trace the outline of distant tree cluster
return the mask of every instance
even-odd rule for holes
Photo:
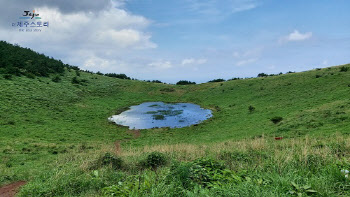
[[[106,73],[105,76],[116,78],[123,79],[131,80],[131,78],[124,74],[109,73]]]
[[[281,72],[277,74],[272,74],[260,73],[256,76],[258,77],[262,77],[275,76],[276,76],[284,74]],[[285,74],[291,73],[295,73],[290,71]]]
[[[221,78],[217,79],[216,79],[208,81],[209,82],[224,82],[225,80]]]
[[[181,80],[177,82],[176,85],[192,85],[197,83],[185,80]]]
[[[150,82],[155,83],[164,83],[159,80],[153,80]]]
[[[0,74],[8,74],[20,76],[25,75],[33,79],[36,76],[49,77],[50,74],[60,74],[64,73],[64,68],[70,66],[54,59],[39,53],[35,52],[28,48],[23,48],[17,45],[13,45],[8,43],[4,41],[0,41]]]

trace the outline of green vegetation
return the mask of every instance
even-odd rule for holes
[[[125,74],[120,74],[112,73],[108,73],[104,75],[106,76],[116,78],[122,79],[126,79],[130,80],[131,78],[126,76]]]
[[[152,115],[153,119],[158,120],[164,120],[165,119],[165,115],[159,114],[156,114]]]
[[[64,64],[60,61],[55,60],[44,55],[35,52],[30,49],[22,48],[17,45],[11,45],[4,41],[0,41],[0,74],[10,74],[19,76],[24,75],[28,76],[29,78],[33,78],[33,76],[39,76],[48,77],[50,74],[55,73],[64,74],[64,68],[69,66]]]
[[[183,80],[181,80],[177,82],[176,85],[192,85],[197,83],[189,81]]]
[[[209,83],[181,86],[121,79],[83,71],[39,54],[35,55],[49,66],[45,74],[38,72],[39,62],[32,58],[30,65],[38,65],[29,68],[28,59],[34,52],[1,42],[0,88],[0,186],[19,180],[25,180],[29,182],[21,190],[19,196],[100,196],[104,195],[137,196],[288,196],[295,195],[336,196],[350,196],[350,181],[340,170],[350,170],[350,121],[350,91],[349,84],[350,72],[346,72],[350,65],[345,65],[296,73],[281,74],[272,76],[228,81],[219,83]],[[130,106],[150,101],[177,102],[186,102],[198,104],[213,111],[213,117],[200,124],[182,128],[158,128],[141,130],[134,134],[125,127],[117,126],[108,122],[107,118],[125,110]],[[8,60],[4,63],[6,51],[11,51],[12,60]],[[61,79],[56,82],[52,80],[57,76]],[[284,138],[280,140],[274,140],[276,136]],[[161,113],[169,114],[167,110]]]
[[[216,79],[208,81],[209,82],[224,82],[226,80],[222,79]]]

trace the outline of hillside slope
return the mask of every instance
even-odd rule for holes
[[[106,144],[113,145],[117,140],[122,142],[122,148],[158,145],[168,145],[181,143],[203,145],[208,145],[229,140],[239,140],[265,136],[281,136],[285,138],[292,138],[304,135],[318,137],[330,136],[339,133],[347,136],[350,132],[350,65],[345,65],[313,70],[300,73],[293,73],[275,76],[193,85],[180,86],[112,78],[105,76],[81,71],[77,71],[66,65],[63,72],[49,72],[46,77],[39,74],[9,77],[3,68],[0,78],[0,159],[0,185],[17,180],[32,180],[38,172],[48,170],[45,164],[53,162],[59,157],[83,149],[95,149]],[[140,138],[133,138],[127,128],[115,125],[107,121],[108,117],[132,105],[139,104],[148,101],[181,102],[191,102],[213,110],[215,116],[201,124],[189,127],[172,129],[164,128],[141,130]],[[58,75],[60,80],[54,80]],[[273,122],[274,118],[278,121]]]

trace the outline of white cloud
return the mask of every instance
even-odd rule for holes
[[[207,59],[200,59],[191,58],[187,59],[183,59],[181,64],[184,66],[187,65],[198,65],[205,64],[207,61]]]
[[[152,22],[142,16],[135,15],[118,6],[115,1],[111,1],[110,5],[97,12],[84,11],[74,12],[65,12],[61,9],[52,5],[48,6],[38,6],[34,7],[35,11],[42,17],[42,21],[49,21],[49,27],[42,28],[42,32],[19,32],[18,28],[10,26],[8,23],[0,28],[0,38],[11,43],[17,43],[21,46],[31,48],[36,51],[61,60],[66,63],[94,71],[111,72],[119,73],[124,72],[132,75],[136,72],[145,67],[145,61],[141,62],[137,62],[132,59],[137,59],[137,55],[141,54],[146,50],[153,49],[158,46],[151,40],[153,36],[146,30]],[[17,15],[10,18],[10,22],[15,22],[19,19]],[[19,13],[18,9],[14,7],[12,12]],[[151,62],[153,58],[149,58],[146,62]],[[170,65],[163,64],[163,68]],[[19,14],[23,13],[22,8]]]
[[[327,66],[328,64],[328,60],[323,60],[322,65]]]
[[[187,0],[191,3],[188,5],[190,5],[189,9],[197,13],[207,15],[214,15],[218,16],[227,15],[234,13],[239,12],[250,10],[256,8],[258,5],[258,1],[254,0],[219,0],[221,1],[213,0]]]
[[[280,38],[280,42],[284,42],[297,41],[301,41],[309,39],[312,37],[312,32],[301,33],[297,30],[294,30],[293,32],[281,39]]]
[[[172,63],[169,61],[157,60],[159,61],[152,62],[147,65],[150,67],[156,69],[168,69],[172,67]]]
[[[247,59],[241,60],[236,63],[236,66],[241,66],[253,63],[257,61],[257,59],[251,58],[252,59]]]

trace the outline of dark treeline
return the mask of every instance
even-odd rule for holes
[[[131,80],[132,79],[125,74],[121,74],[111,73],[106,73],[105,76],[112,77],[116,78],[123,79]]]
[[[17,45],[13,45],[8,43],[4,41],[0,41],[0,74],[8,74],[20,76],[25,75],[29,77],[40,76],[47,77],[51,74],[63,74],[66,66],[68,68],[76,69],[79,67],[70,66],[66,64],[62,63],[62,61],[51,58],[42,54],[40,54],[28,48],[23,48]]]
[[[176,85],[190,85],[195,84],[197,83],[185,80],[181,80],[177,82]]]
[[[209,83],[216,82],[222,82],[226,81],[226,80],[219,78],[220,79],[216,79],[208,81]]]

